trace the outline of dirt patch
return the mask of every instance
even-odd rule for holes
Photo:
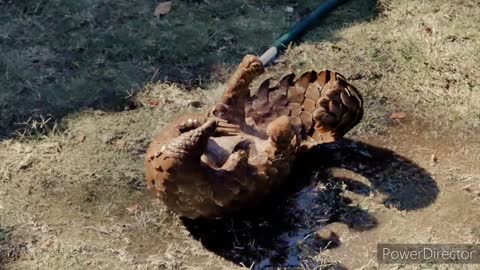
[[[429,189],[422,185],[415,185],[419,192],[413,192],[407,188],[399,198],[409,203],[425,200],[429,202],[428,207],[415,209],[375,208],[371,212],[378,222],[378,226],[373,230],[369,230],[358,234],[349,232],[343,236],[344,242],[336,249],[329,250],[322,255],[328,258],[333,258],[345,264],[348,268],[382,268],[386,267],[376,263],[376,243],[474,243],[478,242],[478,236],[473,233],[472,229],[477,227],[480,213],[474,209],[478,209],[479,197],[468,189],[473,186],[478,187],[480,180],[480,172],[478,168],[478,155],[465,149],[480,149],[480,141],[476,138],[459,134],[443,134],[436,136],[434,131],[419,130],[411,126],[402,126],[391,130],[384,136],[367,137],[361,138],[378,146],[394,149],[396,153],[407,156],[427,170],[437,189],[434,201],[431,193],[436,189]],[[386,180],[398,174],[404,174],[404,170],[387,171],[384,176]],[[406,176],[405,180],[414,181],[415,177]]]

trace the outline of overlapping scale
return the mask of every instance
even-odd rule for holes
[[[250,100],[251,105],[247,105],[247,117],[252,117],[256,125],[265,125],[277,117],[284,115],[290,116],[290,120],[298,133],[304,138],[310,137],[319,143],[333,142],[341,137],[358,123],[363,115],[363,99],[355,87],[348,83],[342,75],[333,71],[325,70],[320,72],[310,71],[301,74],[296,80],[294,74],[289,74],[281,78],[279,82],[272,85],[270,78],[264,81]]]

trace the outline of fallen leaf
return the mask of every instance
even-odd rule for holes
[[[433,31],[431,27],[425,27],[424,30],[427,34],[432,35]]]
[[[154,15],[158,17],[164,15],[168,14],[170,12],[171,8],[171,1],[165,1],[167,2],[162,2],[158,4],[154,12]]]
[[[160,103],[158,100],[150,100],[152,101],[148,101],[148,106],[151,107],[158,107]]]
[[[403,119],[407,117],[407,114],[405,112],[401,111],[402,112],[395,112],[391,114],[389,118],[392,119]]]

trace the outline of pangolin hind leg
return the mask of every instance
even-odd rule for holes
[[[290,116],[280,116],[267,125],[267,134],[269,138],[272,160],[271,168],[266,172],[269,174],[273,174],[274,177],[283,178],[290,174],[290,168],[295,157],[295,153],[300,143],[300,136],[293,127]]]
[[[241,125],[245,124],[245,104],[248,100],[250,96],[250,91],[249,86],[253,79],[262,73],[263,73],[264,69],[262,62],[255,56],[251,55],[246,55],[242,61],[228,81],[223,95],[219,102],[215,105],[209,114],[215,117],[226,120],[231,123]]]
[[[290,118],[287,116],[280,116],[268,124],[267,129],[267,134],[270,140],[274,143],[277,150],[284,150],[296,144],[297,136],[296,132],[292,125]]]
[[[225,210],[226,206],[230,208],[236,199],[238,203],[239,194],[246,191],[250,188],[249,185],[256,184],[252,181],[251,168],[248,162],[248,149],[239,149],[232,152],[222,166],[218,168],[211,168],[212,179],[213,183],[212,188],[213,192],[212,195],[212,199],[216,205]]]

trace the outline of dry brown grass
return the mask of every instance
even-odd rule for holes
[[[234,269],[233,265],[205,249],[198,241],[193,240],[180,222],[144,191],[142,156],[154,131],[182,112],[200,110],[211,104],[220,91],[215,81],[199,89],[186,89],[180,84],[149,82],[132,96],[139,108],[117,112],[90,110],[70,114],[61,121],[61,128],[33,137],[15,137],[0,141],[0,268],[11,269]],[[368,21],[347,21],[333,17],[326,21],[327,27],[310,33],[304,44],[289,49],[276,65],[268,69],[266,76],[275,76],[290,71],[327,68],[337,70],[353,81],[364,94],[366,111],[364,121],[350,135],[374,138],[388,132],[393,121],[387,118],[395,110],[408,112],[406,132],[418,130],[415,124],[420,123],[428,129],[426,137],[438,138],[451,135],[447,130],[474,132],[480,125],[480,70],[479,66],[480,38],[480,7],[473,1],[421,1],[381,0],[379,17],[370,16]],[[448,208],[448,214],[456,212],[450,206],[455,197],[447,188],[455,186],[454,192],[459,192],[455,179],[475,187],[480,181],[473,166],[479,155],[464,144],[465,155],[462,162],[470,163],[456,170],[454,162],[446,162],[443,167],[428,167],[440,180],[440,189],[447,192],[434,212],[442,211],[442,207]],[[452,148],[443,149],[437,144],[425,145],[410,153],[408,142],[396,141],[396,145],[384,143],[385,147],[400,149],[405,154],[421,160],[426,168],[432,151],[446,160],[459,159]],[[431,223],[442,223],[431,211],[400,214],[390,210],[379,210],[384,216],[406,227],[404,220],[424,219]],[[270,20],[284,19],[283,10],[286,3],[271,5],[265,0],[263,8],[272,8]],[[458,238],[467,241],[478,231],[478,223],[465,224],[465,232],[458,231]],[[335,14],[355,17],[362,4],[359,0]],[[264,32],[253,35],[251,43],[245,33],[241,31],[243,39],[239,55],[248,52],[247,44],[253,44]],[[393,235],[395,227],[390,230],[379,230],[386,235],[376,235],[376,239],[387,240],[394,236],[402,242],[402,235]],[[215,49],[236,45],[215,38]],[[215,4],[215,12],[231,8],[227,2]],[[464,140],[463,136],[444,137],[445,143]],[[245,5],[247,12],[259,11],[251,2]],[[440,227],[436,235],[450,233],[448,227]],[[278,25],[261,24],[266,28],[279,32]],[[139,207],[132,214],[126,209],[138,203]],[[249,25],[259,20],[252,17],[250,21],[237,23]],[[424,239],[428,238],[429,230],[422,229]],[[232,61],[226,61],[225,68],[232,69]],[[185,0],[181,6],[183,11],[189,7]],[[479,142],[471,138],[471,147]],[[131,90],[126,86],[122,93]],[[186,57],[191,60],[195,53]]]

